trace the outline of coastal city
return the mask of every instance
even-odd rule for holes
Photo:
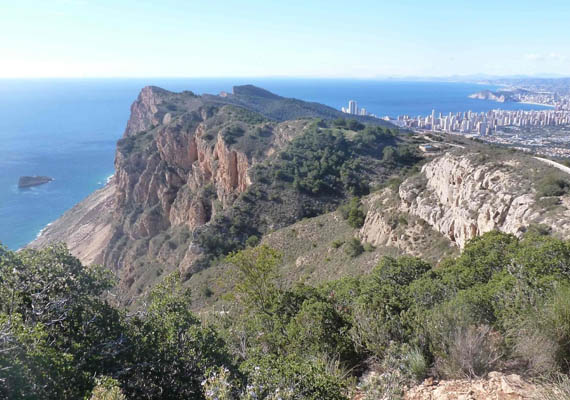
[[[492,110],[487,112],[475,113],[471,111],[454,113],[449,113],[448,115],[436,114],[434,109],[430,116],[425,116],[411,117],[406,115],[397,117],[395,123],[400,126],[412,129],[427,130],[450,133],[474,134],[482,136],[492,135],[504,127],[514,126],[518,127],[563,126],[570,125],[570,111],[542,110],[517,111],[497,110]]]
[[[382,118],[400,127],[412,130],[418,133],[434,133],[457,134],[480,139],[487,142],[516,148],[520,150],[532,152],[538,155],[560,158],[570,157],[570,112],[568,99],[564,98],[557,103],[552,109],[544,110],[503,110],[499,109],[477,113],[471,111],[452,113],[444,115],[433,110],[430,115],[413,117],[408,115],[398,116],[394,119],[387,117]],[[365,108],[359,108],[356,101],[350,100],[347,108],[342,108],[343,112],[353,115],[378,117],[367,112]]]

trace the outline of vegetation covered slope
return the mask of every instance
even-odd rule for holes
[[[62,247],[18,252],[0,250],[0,396],[13,399],[77,399],[93,393],[95,399],[113,393],[121,398],[184,399],[188,398],[223,399],[279,398],[288,399],[347,399],[357,389],[364,398],[399,398],[405,388],[429,375],[445,378],[480,377],[493,370],[516,371],[530,378],[543,378],[552,373],[566,379],[570,357],[569,341],[570,333],[570,242],[530,233],[521,239],[504,233],[490,232],[469,242],[460,257],[447,259],[437,267],[416,257],[382,258],[370,274],[332,281],[324,285],[283,287],[278,273],[283,254],[266,246],[252,247],[229,256],[237,284],[225,303],[196,317],[190,310],[190,297],[174,274],[152,291],[142,311],[130,315],[100,296],[112,286],[111,275],[100,267],[84,267]]]
[[[77,256],[90,255],[85,261],[101,262],[117,271],[124,301],[129,302],[150,288],[166,274],[177,269],[186,277],[210,265],[213,260],[272,230],[291,224],[304,217],[317,215],[335,209],[338,204],[350,196],[367,192],[370,186],[381,182],[399,168],[412,165],[419,160],[414,153],[405,149],[406,137],[384,121],[365,118],[367,126],[356,120],[331,119],[343,114],[327,106],[284,98],[252,86],[235,87],[232,94],[198,96],[191,92],[174,93],[155,87],[144,88],[131,108],[131,115],[123,138],[118,142],[115,164],[116,173],[106,193],[112,193],[113,199],[101,208],[97,196],[92,196],[52,225],[31,246],[38,248],[63,239]],[[387,146],[400,156],[396,163],[382,164],[383,149]],[[80,215],[81,210],[102,210],[99,215]]]

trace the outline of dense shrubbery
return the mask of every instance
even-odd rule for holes
[[[217,365],[230,365],[222,342],[211,328],[203,327],[200,322],[189,310],[188,294],[181,289],[177,277],[172,276],[154,290],[145,309],[133,316],[128,316],[100,298],[103,293],[112,286],[109,273],[98,267],[85,268],[62,247],[57,246],[40,251],[25,250],[18,254],[0,249],[0,398],[21,399],[83,399],[97,383],[93,398],[122,398],[121,392],[129,398],[151,398],[164,399],[201,397],[201,382],[207,369]]]
[[[203,250],[202,257],[196,264],[196,269],[203,268],[232,251],[252,245],[246,241],[253,236],[260,238],[270,229],[286,226],[304,217],[313,217],[333,210],[350,198],[368,193],[371,183],[381,181],[413,166],[421,159],[394,130],[375,126],[365,126],[357,122],[316,120],[309,124],[304,134],[291,141],[285,149],[266,162],[255,165],[249,172],[254,183],[237,198],[230,208],[218,213],[211,223],[194,231],[194,241]],[[353,201],[347,208],[347,218],[353,227],[361,226],[364,220],[364,212],[361,205]],[[392,146],[397,158],[389,163],[381,161],[384,146]],[[240,144],[244,140],[249,134],[239,138]],[[334,128],[339,124],[343,125],[342,129]],[[355,129],[348,130],[349,125]]]
[[[393,142],[393,132],[382,127],[365,126],[356,121],[344,122],[351,129],[360,131],[352,138],[348,139],[343,132],[327,128],[322,128],[316,123],[308,132],[292,141],[286,150],[281,153],[280,158],[273,166],[273,173],[275,178],[287,182],[292,182],[295,187],[313,195],[348,192],[354,195],[366,194],[369,190],[367,185],[360,175],[363,168],[358,161],[358,155],[381,151],[382,147]],[[334,125],[338,126],[339,122],[335,121]]]
[[[250,247],[227,258],[234,265],[237,284],[222,312],[206,313],[201,320],[189,311],[190,299],[176,276],[170,276],[151,293],[142,311],[130,316],[100,299],[111,284],[110,276],[100,267],[85,268],[62,247],[16,253],[0,249],[0,396],[10,398],[83,398],[92,392],[92,398],[163,398],[252,399],[257,398],[344,399],[362,374],[361,388],[366,398],[399,398],[403,386],[422,380],[429,370],[441,377],[477,377],[495,369],[513,368],[531,374],[569,374],[570,350],[570,244],[545,235],[529,234],[523,239],[493,231],[471,241],[458,258],[446,260],[435,268],[416,257],[384,258],[369,275],[338,280],[315,287],[300,285],[284,288],[279,277],[280,253],[266,246]]]
[[[242,342],[248,342],[249,351],[243,352],[229,339],[231,353],[244,360],[268,352],[277,357],[294,356],[310,360],[336,360],[342,369],[353,371],[356,375],[368,365],[374,373],[368,374],[363,382],[363,389],[369,398],[398,398],[402,387],[422,379],[430,367],[438,376],[451,378],[483,376],[494,369],[514,368],[530,371],[568,372],[569,353],[567,346],[570,329],[570,288],[570,247],[568,243],[546,236],[530,235],[520,240],[511,235],[492,232],[470,242],[460,257],[444,261],[440,267],[435,268],[419,259],[410,257],[384,258],[371,275],[334,281],[317,288],[298,286],[288,290],[273,288],[268,291],[275,295],[263,308],[245,307],[231,316],[234,321],[222,329],[222,336],[230,339],[229,329],[241,326]],[[260,258],[250,251],[241,255],[249,260]],[[274,274],[270,281],[278,282]]]
[[[537,191],[537,197],[561,196],[567,193],[570,189],[570,183],[568,180],[556,173],[557,174],[550,174],[545,176],[538,182]]]

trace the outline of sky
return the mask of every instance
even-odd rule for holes
[[[347,78],[429,77],[478,74],[501,75],[570,75],[570,2],[566,0],[430,0],[323,1],[319,0],[184,0],[0,0],[0,78],[81,77],[294,77]]]

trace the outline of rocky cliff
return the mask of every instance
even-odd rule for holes
[[[103,189],[95,193],[48,227],[30,247],[40,247],[52,242],[64,241],[84,263],[101,262],[117,271],[123,288],[132,297],[164,273],[176,268],[186,271],[201,255],[203,250],[194,239],[200,229],[216,217],[221,220],[234,203],[252,184],[250,168],[273,156],[296,136],[301,135],[312,121],[304,117],[339,117],[341,112],[322,105],[284,98],[252,86],[236,87],[232,94],[198,96],[191,92],[174,93],[155,87],[144,87],[131,108],[131,115],[122,139],[117,144],[114,179]],[[297,213],[288,205],[279,212],[283,215],[275,222],[295,220]],[[302,208],[305,204],[293,196],[291,202]]]
[[[387,244],[406,249],[413,254],[417,248],[415,241],[426,236],[419,233],[427,226],[441,234],[461,249],[471,238],[493,230],[498,230],[519,236],[532,226],[542,225],[551,229],[554,234],[565,237],[570,236],[570,199],[569,195],[541,198],[537,192],[537,184],[543,175],[560,173],[549,166],[530,157],[512,153],[483,154],[457,150],[437,158],[422,167],[421,173],[405,180],[395,193],[388,188],[368,199],[369,211],[360,233],[363,240],[375,244]],[[396,227],[401,220],[407,221],[404,230],[397,233]]]
[[[154,87],[144,88],[135,102],[123,138],[118,141],[113,180],[48,227],[31,246],[40,247],[52,242],[64,241],[84,263],[100,262],[116,270],[123,293],[132,299],[175,268],[189,276],[251,239],[255,241],[267,233],[286,227],[302,219],[332,211],[356,192],[381,183],[418,161],[409,137],[386,129],[356,125],[358,130],[302,116],[336,116],[336,111],[324,106],[280,97],[258,88],[247,86],[222,96],[196,95],[190,92],[174,93]],[[420,173],[407,179],[396,189],[387,188],[365,198],[367,216],[359,235],[366,242],[435,260],[464,246],[468,239],[494,229],[520,235],[531,226],[546,225],[556,234],[566,236],[570,229],[570,197],[541,198],[536,187],[537,182],[552,171],[567,175],[529,156],[507,152],[492,154],[487,146],[480,146],[488,153],[456,149],[425,164]],[[384,161],[383,149],[392,145],[394,157]],[[281,121],[279,115],[300,118]]]
[[[44,228],[36,240],[30,244],[31,247],[40,248],[55,242],[65,242],[72,253],[86,264],[99,263],[103,262],[103,254],[114,232],[112,216],[115,209],[115,199],[116,187],[112,178],[105,187],[95,192],[83,201],[69,210],[60,218]]]

